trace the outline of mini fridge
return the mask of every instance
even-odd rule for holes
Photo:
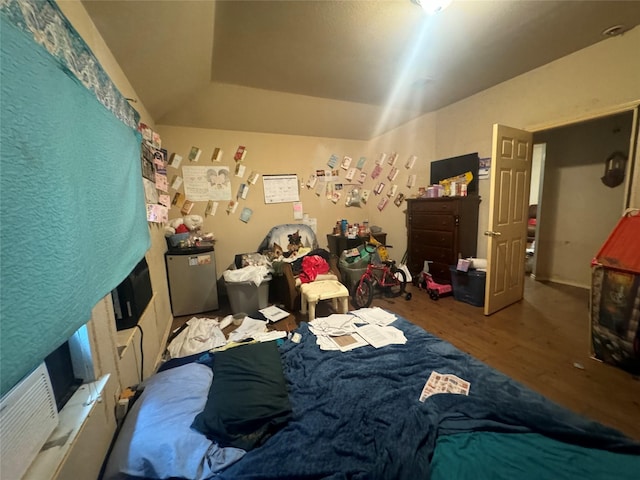
[[[193,247],[189,248],[169,250],[165,255],[170,298],[172,311],[174,316],[181,316],[204,312],[218,309],[217,279],[214,252],[213,247]]]

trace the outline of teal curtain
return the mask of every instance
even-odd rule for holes
[[[53,56],[5,12],[0,11],[1,58],[0,79],[0,368],[1,394],[6,392],[89,319],[92,307],[119,283],[135,266],[150,246],[140,168],[140,134],[116,118],[72,72],[65,63]]]

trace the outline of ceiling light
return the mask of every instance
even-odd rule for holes
[[[410,0],[414,3],[420,6],[428,15],[432,15],[442,11],[452,3],[452,0]]]

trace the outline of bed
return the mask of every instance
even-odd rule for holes
[[[513,479],[636,479],[640,470],[640,445],[617,431],[580,416],[552,402],[400,317],[392,324],[404,333],[407,343],[375,348],[367,346],[345,352],[320,350],[306,322],[295,331],[300,334],[299,344],[286,339],[270,349],[277,352],[284,391],[291,408],[284,417],[279,409],[279,423],[263,440],[245,449],[215,443],[191,427],[193,421],[230,383],[224,383],[214,392],[223,357],[217,353],[182,360],[181,365],[161,372],[147,380],[148,386],[130,412],[108,460],[105,479],[171,478],[268,479]],[[431,373],[452,374],[471,383],[468,395],[436,394],[421,402],[419,398]],[[238,353],[249,346],[233,348]]]

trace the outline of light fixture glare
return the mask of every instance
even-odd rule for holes
[[[433,15],[440,12],[449,6],[452,2],[452,0],[411,0],[418,5],[429,15]]]

